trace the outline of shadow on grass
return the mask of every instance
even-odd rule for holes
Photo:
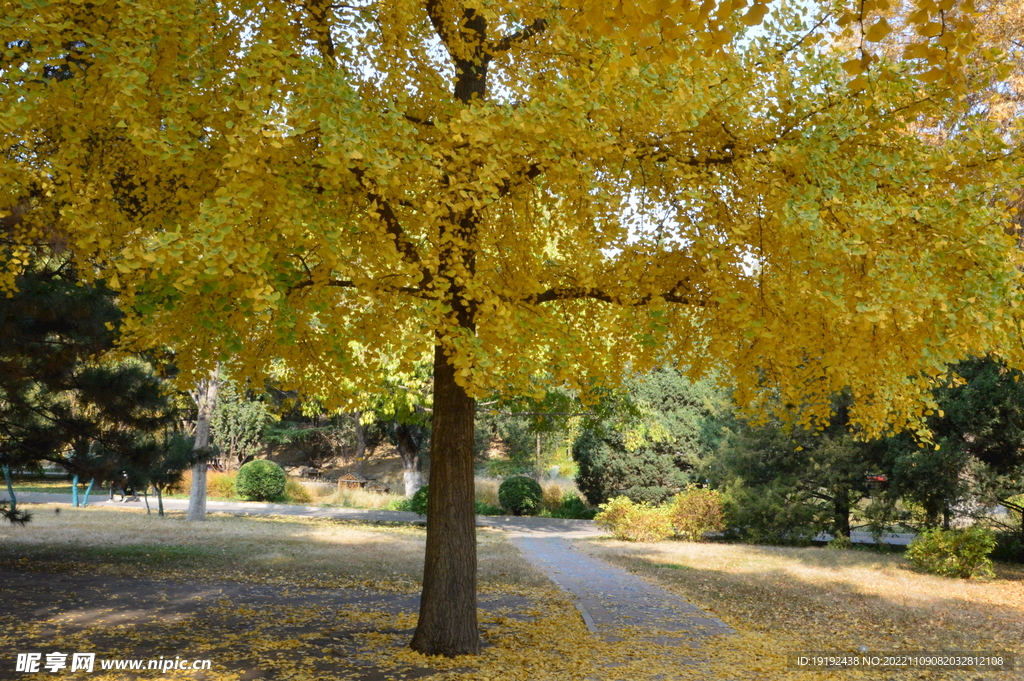
[[[379,593],[369,589],[307,589],[298,586],[179,582],[92,575],[62,575],[58,578],[43,573],[3,570],[0,575],[6,597],[0,620],[4,627],[9,652],[94,652],[100,658],[159,659],[212,659],[213,671],[190,676],[197,679],[219,679],[232,672],[244,679],[288,677],[295,672],[323,674],[325,678],[374,680],[424,677],[436,671],[425,667],[385,662],[411,640],[419,598],[416,594]],[[531,605],[525,597],[512,595],[481,597],[485,631],[489,617],[513,616]],[[0,662],[0,669],[14,669],[14,658]]]

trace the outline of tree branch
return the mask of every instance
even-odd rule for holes
[[[531,304],[541,304],[554,301],[591,299],[616,305],[637,307],[650,304],[655,296],[650,295],[634,300],[628,300],[618,296],[613,296],[595,288],[573,287],[554,287],[540,294],[526,298],[522,301]],[[680,295],[675,291],[678,286],[658,296],[668,302],[676,304],[688,305],[707,306],[708,302],[703,297],[693,298]]]
[[[422,288],[405,286],[404,287],[388,288],[390,292],[408,293],[417,297],[421,297],[425,298],[425,292]],[[329,279],[321,283],[322,285],[339,288],[356,288],[355,283],[349,280]],[[289,294],[300,289],[312,287],[318,283],[310,279],[306,279],[291,286],[287,289]]]
[[[336,53],[333,38],[331,34],[330,24],[327,20],[327,10],[337,7],[329,4],[324,4],[323,0],[311,0],[304,6],[316,24],[316,41],[326,66],[329,62],[331,69],[337,69]]]
[[[406,236],[396,215],[389,202],[371,188],[365,177],[365,169],[357,168],[352,171],[365,190],[367,199],[376,210],[385,224],[386,230],[394,239],[396,248],[407,263],[420,265],[420,258],[417,248]],[[429,273],[424,270],[425,281],[429,279]]]
[[[493,41],[487,46],[488,58],[509,50],[514,44],[528,40],[546,30],[548,23],[546,19],[537,19],[521,30],[506,36],[497,41]]]
[[[539,176],[543,171],[539,164],[533,163],[535,164],[531,164],[523,176],[527,181],[532,180]],[[497,187],[499,199],[505,197],[511,190],[512,184],[511,179],[506,179]]]
[[[448,52],[450,56],[454,56],[452,49],[453,37],[444,23],[444,18],[441,14],[441,4],[440,0],[426,0],[425,6],[428,16],[435,31]]]

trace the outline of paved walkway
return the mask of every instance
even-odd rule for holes
[[[623,570],[583,553],[562,538],[533,536],[528,533],[518,533],[512,535],[512,541],[529,561],[544,572],[560,587],[574,596],[576,605],[591,632],[602,635],[606,640],[617,640],[612,633],[621,626],[638,626],[657,631],[652,637],[660,643],[674,643],[680,637],[689,639],[732,632],[727,625],[672,593]]]
[[[504,529],[526,559],[547,575],[561,588],[574,596],[576,605],[590,631],[608,640],[617,640],[612,632],[625,624],[652,630],[651,638],[662,643],[677,643],[681,639],[690,639],[732,632],[724,623],[662,588],[588,555],[572,546],[571,539],[593,538],[603,534],[592,521],[523,517],[477,516],[477,525]],[[298,516],[377,521],[422,522],[423,518],[415,513],[329,507],[243,502],[207,501],[207,511],[212,512]],[[34,493],[17,494],[20,503],[70,503],[69,495]],[[168,510],[187,510],[187,499],[166,499],[163,506]],[[110,502],[105,496],[90,498],[90,506],[122,505],[118,501]],[[130,506],[139,507],[143,502],[127,502]],[[151,499],[149,504],[155,509],[155,500]]]

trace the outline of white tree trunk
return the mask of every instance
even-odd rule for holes
[[[411,498],[423,485],[423,480],[422,471],[418,470],[413,470],[405,469],[403,474],[406,498]]]
[[[197,416],[195,432],[194,451],[204,454],[199,462],[192,467],[192,476],[187,517],[188,521],[201,521],[205,519],[206,511],[206,502],[207,454],[210,443],[210,425],[220,383],[219,378],[219,362],[209,377],[198,382],[193,398],[197,406]]]

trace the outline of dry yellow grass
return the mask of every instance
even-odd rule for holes
[[[997,566],[998,578],[989,582],[957,580],[912,572],[901,555],[813,548],[784,548],[741,545],[668,542],[640,545],[615,541],[583,542],[585,550],[658,583],[724,620],[742,634],[738,652],[756,650],[765,664],[778,669],[784,667],[786,653],[802,651],[857,651],[861,645],[876,653],[907,651],[1003,651],[1024,657],[1024,567]],[[941,678],[983,678],[972,672],[949,672]],[[998,678],[1012,678],[1001,672]]]
[[[187,523],[181,513],[160,518],[135,509],[64,508],[56,515],[50,505],[31,506],[35,517],[25,528],[0,524],[0,564],[18,561],[20,567],[54,570],[70,569],[136,576],[142,575],[210,579],[274,580],[295,579],[311,584],[338,585],[369,582],[382,589],[416,589],[421,581],[425,538],[424,528],[406,525],[376,525],[318,519],[210,514],[204,523]],[[484,589],[547,585],[546,579],[526,562],[500,532],[482,529],[478,534],[480,562],[479,580]]]
[[[475,477],[475,500],[496,507],[500,507],[498,493],[501,481],[488,478]]]
[[[235,486],[235,480],[237,476],[237,471],[223,472],[207,471],[207,496],[212,499],[231,499],[236,497]],[[168,490],[169,494],[188,495],[191,485],[192,477],[191,470],[187,470],[179,483]]]
[[[327,496],[317,497],[315,502],[348,508],[381,509],[394,501],[402,500],[404,496],[396,494],[388,494],[373,492],[358,488],[342,488]]]
[[[560,478],[558,479],[541,481],[541,485],[543,492],[543,506],[551,511],[555,511],[561,507],[562,500],[566,493],[570,493],[580,496],[578,491],[573,481],[566,479]]]

